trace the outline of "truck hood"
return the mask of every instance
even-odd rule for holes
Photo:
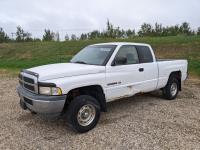
[[[39,76],[39,81],[49,80],[53,79],[66,77],[77,76],[83,75],[90,74],[102,73],[105,72],[105,66],[88,65],[84,64],[68,63],[57,63],[59,64],[55,64],[45,65],[28,69],[27,70],[38,74]]]

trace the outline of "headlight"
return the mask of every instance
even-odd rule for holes
[[[44,87],[40,86],[39,88],[39,92],[40,94],[49,95],[62,95],[62,90],[60,88],[56,87]]]

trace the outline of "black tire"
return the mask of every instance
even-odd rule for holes
[[[175,77],[177,76],[170,76],[170,77],[167,84],[164,88],[163,91],[163,95],[165,99],[169,100],[173,100],[177,97],[179,90],[179,82],[177,78]],[[174,93],[173,90],[170,89],[174,88],[171,86],[176,86],[176,92],[174,89]]]
[[[82,95],[74,98],[70,104],[69,103],[68,109],[66,113],[68,123],[70,124],[72,128],[76,130],[77,132],[82,133],[86,132],[94,128],[98,122],[100,117],[100,106],[97,100],[94,98],[88,95]],[[89,124],[83,126],[81,122],[79,121],[82,119],[78,119],[78,118],[83,115],[80,115],[80,110],[86,107],[91,107],[93,111],[92,112],[96,111],[95,112],[95,114],[92,113],[93,115],[92,119],[93,118]],[[89,112],[91,112],[90,110]]]
[[[36,115],[37,113],[33,111],[30,111],[32,115]]]

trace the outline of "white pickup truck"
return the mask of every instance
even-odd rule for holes
[[[17,89],[20,97],[20,104],[23,109],[29,109],[32,113],[49,114],[66,114],[66,119],[71,126],[78,132],[85,132],[95,127],[100,117],[100,111],[107,111],[106,103],[125,97],[129,97],[134,95],[137,93],[150,92],[156,90],[162,90],[164,98],[170,100],[175,99],[178,93],[181,89],[181,84],[187,77],[187,60],[156,60],[154,53],[150,45],[137,43],[128,43],[116,42],[114,43],[106,43],[90,45],[85,48],[73,57],[69,63],[62,63],[46,65],[23,70],[19,73],[19,81],[20,85]]]

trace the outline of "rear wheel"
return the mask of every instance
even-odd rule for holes
[[[167,85],[165,86],[163,90],[163,94],[164,98],[168,100],[172,100],[176,98],[178,94],[179,90],[179,84],[178,80],[175,76],[171,76],[168,81]]]
[[[98,121],[100,117],[100,107],[98,101],[94,98],[88,95],[82,95],[74,98],[70,104],[67,111],[67,118],[68,122],[72,127],[72,128],[81,133],[86,132],[94,128],[98,122]]]

